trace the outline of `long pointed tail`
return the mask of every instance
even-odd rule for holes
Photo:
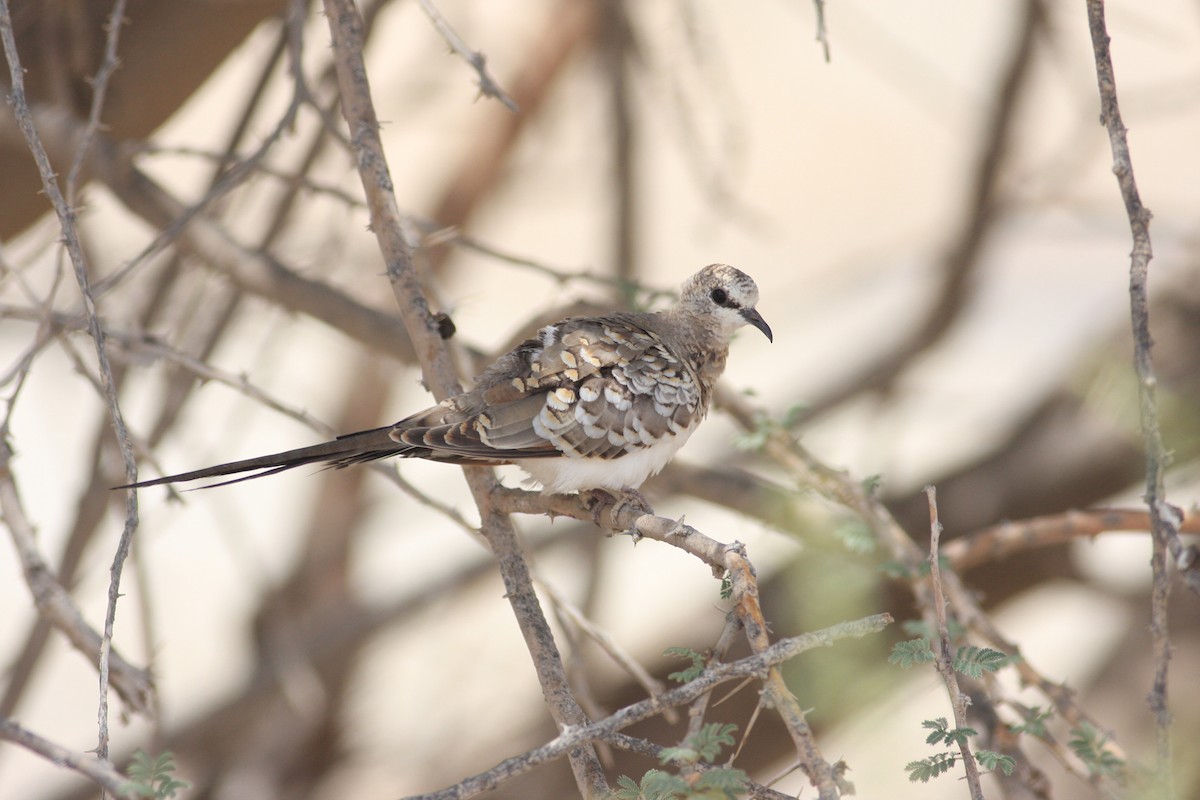
[[[198,488],[212,488],[270,475],[307,464],[326,463],[338,468],[395,455],[400,455],[413,451],[413,447],[396,441],[388,436],[393,426],[384,427],[349,434],[321,444],[217,465],[201,469],[120,486],[114,488],[138,488],[231,475],[250,474]]]

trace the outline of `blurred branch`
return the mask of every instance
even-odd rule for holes
[[[495,81],[486,68],[486,58],[482,53],[470,49],[454,30],[431,0],[419,0],[422,9],[430,19],[451,50],[465,60],[477,73],[481,96],[495,98],[514,114],[520,113],[520,109],[515,102]]]
[[[853,512],[865,523],[875,539],[890,555],[908,590],[929,619],[934,615],[934,598],[928,581],[924,579],[922,567],[926,559],[917,545],[892,516],[872,489],[843,472],[825,465],[799,444],[788,430],[777,424],[762,430],[763,411],[754,408],[741,396],[725,391],[718,399],[721,406],[747,431],[761,431],[764,436],[762,451],[791,475],[798,486],[810,489]],[[967,629],[1009,654],[1020,652],[1018,645],[1004,637],[981,607],[979,598],[965,588],[956,572],[947,568],[939,572],[943,587],[957,617]],[[1024,682],[1038,689],[1051,703],[1058,714],[1076,729],[1086,723],[1098,730],[1103,729],[1082,709],[1073,690],[1044,676],[1023,656],[1014,665]],[[1075,772],[1092,784],[1109,787],[1117,782],[1110,776],[1090,772],[1076,765]]]
[[[451,356],[415,271],[393,191],[394,187],[383,148],[362,52],[362,22],[352,0],[324,0],[332,36],[343,111],[349,127],[351,143],[370,212],[371,227],[379,243],[404,324],[422,366],[425,382],[439,401],[461,392]],[[498,483],[487,468],[464,468],[464,473],[482,517],[481,529],[497,559],[509,599],[531,655],[549,710],[561,730],[576,728],[588,722],[586,716],[572,695],[559,652],[532,585],[532,580],[510,519],[491,505],[491,493]],[[569,758],[577,784],[584,797],[605,794],[610,790],[593,747],[572,749]]]
[[[57,629],[70,643],[94,665],[99,665],[105,645],[103,637],[86,622],[69,594],[56,580],[38,551],[35,532],[25,513],[10,465],[12,454],[6,435],[0,438],[0,514],[11,535],[31,596],[41,616]],[[154,704],[154,688],[152,675],[128,662],[109,643],[109,675],[112,686],[131,709],[140,714],[152,716]]]
[[[1075,510],[1018,521],[1008,521],[953,540],[942,547],[941,554],[960,572],[989,563],[998,562],[1018,552],[1046,547],[1084,538],[1093,538],[1105,532],[1150,530],[1152,524],[1148,512],[1130,509],[1108,508],[1109,509]],[[1193,511],[1184,512],[1179,528],[1181,533],[1200,534],[1200,516]]]
[[[825,63],[831,63],[831,47],[826,24],[825,7],[825,0],[813,0],[816,18],[816,29],[815,40],[821,45]]]
[[[52,763],[69,768],[90,779],[115,797],[134,800],[145,796],[140,792],[135,790],[128,779],[114,768],[107,760],[88,754],[72,751],[42,737],[7,718],[0,718],[0,738],[17,744],[43,757]]]
[[[946,601],[942,585],[939,561],[939,544],[942,528],[938,518],[936,490],[932,485],[926,488],[930,517],[930,549],[928,561],[930,569],[930,585],[933,598],[933,609],[936,622],[936,648],[935,653],[937,670],[945,683],[952,709],[956,731],[965,731],[967,727],[967,698],[960,688],[954,665],[954,658],[948,624]],[[957,740],[972,800],[984,800],[978,767],[970,748],[968,737],[962,734]]]
[[[610,737],[625,727],[663,712],[665,708],[678,706],[691,702],[720,684],[746,677],[760,678],[777,670],[778,665],[808,650],[828,646],[843,638],[858,638],[880,632],[892,621],[888,614],[879,614],[780,640],[764,650],[737,661],[712,665],[690,682],[660,695],[626,707],[604,719],[566,732],[544,746],[504,761],[488,771],[478,774],[442,791],[411,797],[406,800],[459,800],[475,796],[498,786],[504,781],[549,761],[559,758],[573,749],[585,744]],[[646,522],[647,528],[658,523]],[[679,525],[672,519],[665,522]],[[641,514],[642,520],[651,515]]]
[[[986,135],[969,191],[968,212],[955,239],[941,260],[942,281],[933,305],[915,331],[901,338],[890,350],[875,358],[843,382],[810,401],[802,412],[797,424],[808,424],[863,392],[885,392],[917,356],[939,342],[961,315],[972,290],[971,283],[979,268],[984,245],[1000,215],[999,179],[1012,147],[1018,107],[1031,72],[1033,50],[1038,32],[1044,24],[1043,0],[1023,0],[1023,9],[1017,37],[1001,75],[991,116],[981,127]]]
[[[76,211],[63,195],[25,99],[24,77],[16,44],[7,0],[0,0],[0,35],[9,67],[12,93],[10,100],[16,121],[25,138],[42,180],[44,190],[52,204],[62,232],[62,240],[71,261],[88,321],[89,332],[94,344],[101,387],[101,392],[115,431],[128,483],[137,481],[137,464],[120,406],[105,343],[104,331],[100,324],[90,281],[89,270],[76,225]],[[98,756],[108,758],[108,693],[113,630],[123,568],[138,524],[137,493],[129,490],[126,494],[124,527],[116,548],[111,566],[105,621],[98,654],[99,687],[98,734]],[[111,25],[107,37],[104,83],[115,66],[115,51],[120,24]],[[98,122],[100,108],[93,104],[92,117],[97,122],[85,128],[83,142],[77,155],[81,160]],[[124,7],[123,0],[118,0],[115,10],[119,19]],[[101,102],[105,92],[102,85],[97,93]]]
[[[1100,97],[1100,120],[1108,132],[1113,160],[1113,169],[1126,210],[1133,242],[1130,267],[1131,320],[1134,343],[1134,367],[1138,378],[1141,421],[1146,458],[1145,499],[1151,519],[1152,542],[1151,563],[1153,577],[1150,621],[1154,674],[1148,703],[1155,716],[1157,747],[1156,791],[1161,798],[1173,798],[1170,728],[1172,717],[1167,699],[1169,662],[1171,653],[1168,625],[1168,606],[1170,587],[1167,558],[1168,548],[1178,562],[1185,549],[1180,542],[1178,527],[1182,513],[1167,503],[1163,480],[1168,458],[1161,437],[1153,360],[1147,287],[1152,248],[1149,227],[1151,213],[1142,203],[1135,179],[1125,128],[1120,114],[1103,0],[1087,0],[1087,12]],[[1189,570],[1194,591],[1200,576],[1193,570]]]
[[[729,578],[737,616],[753,651],[761,654],[771,647],[767,625],[759,605],[757,578],[741,543],[723,544],[678,521],[645,513],[610,497],[565,495],[541,495],[498,486],[492,493],[498,508],[514,513],[561,515],[584,520],[591,519],[605,529],[616,532],[629,532],[637,538],[646,537],[669,544],[698,558],[712,569],[715,576]],[[780,672],[772,667],[764,677],[764,692],[769,703],[784,723],[809,778],[823,800],[839,796],[840,792],[833,768],[822,756],[799,704],[787,688]]]

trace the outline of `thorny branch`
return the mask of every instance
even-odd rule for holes
[[[1114,170],[1128,218],[1133,242],[1130,267],[1131,320],[1134,343],[1134,367],[1138,378],[1142,433],[1146,456],[1145,501],[1150,512],[1152,536],[1151,564],[1153,576],[1150,627],[1153,653],[1154,675],[1147,699],[1155,718],[1157,746],[1157,771],[1158,791],[1163,798],[1172,798],[1171,715],[1167,698],[1169,664],[1171,649],[1168,628],[1168,608],[1170,585],[1168,550],[1195,581],[1197,574],[1183,563],[1185,552],[1194,563],[1194,551],[1183,548],[1178,528],[1183,514],[1167,502],[1163,478],[1168,459],[1161,437],[1149,321],[1148,272],[1152,251],[1149,224],[1152,214],[1142,203],[1133,170],[1126,129],[1120,114],[1103,0],[1087,0],[1087,11],[1100,97],[1100,120],[1109,135]]]
[[[114,427],[128,482],[136,482],[137,465],[129,435],[120,407],[105,341],[105,333],[100,323],[93,295],[89,270],[76,223],[76,211],[63,194],[25,98],[24,76],[14,36],[8,0],[0,0],[0,36],[9,66],[13,114],[24,136],[60,225],[64,245],[74,270],[95,350],[103,397]],[[138,525],[137,493],[129,490],[126,494],[124,527],[112,561],[105,619],[98,662],[99,677],[98,740],[97,752],[100,758],[108,757],[108,697],[111,643],[123,569]],[[114,19],[108,30],[104,64],[99,77],[102,81],[92,113],[96,125],[89,124],[84,137],[85,145],[97,126],[107,80],[115,68],[116,50],[124,4],[121,0],[114,7]],[[77,156],[81,162],[84,156],[82,150]]]
[[[663,712],[666,708],[679,706],[693,701],[725,682],[746,677],[762,678],[784,661],[816,647],[828,646],[843,638],[871,635],[884,629],[892,620],[888,614],[879,614],[778,641],[764,650],[737,661],[712,665],[689,683],[626,707],[604,719],[563,733],[551,742],[527,753],[507,759],[491,769],[438,792],[412,797],[407,800],[462,800],[497,787],[501,782],[561,756],[573,748],[605,738],[632,724]],[[647,527],[660,525],[661,518],[653,518]]]
[[[453,52],[463,58],[477,73],[481,95],[499,100],[511,113],[519,113],[520,110],[515,101],[501,88],[488,71],[486,65],[486,58],[483,54],[468,47],[431,0],[419,0],[421,7]]]
[[[384,154],[362,54],[362,21],[350,0],[324,0],[333,40],[344,114],[350,129],[352,147],[367,198],[373,231],[377,237],[404,323],[421,363],[427,385],[440,400],[459,392],[459,385],[450,354],[414,268],[409,246],[404,237],[389,168]],[[497,559],[509,598],[529,649],[550,711],[561,730],[586,725],[587,717],[573,696],[559,652],[532,585],[532,580],[510,519],[491,505],[490,496],[497,482],[489,469],[469,468],[463,470],[482,517],[481,529]],[[602,796],[610,791],[594,748],[586,743],[570,751],[569,760],[582,796]]]
[[[929,501],[931,538],[929,557],[931,590],[933,595],[933,607],[937,633],[935,645],[936,666],[946,685],[953,712],[955,728],[960,731],[967,727],[967,698],[960,689],[954,666],[954,657],[948,623],[948,618],[939,562],[939,545],[942,528],[938,515],[935,486],[928,486],[925,490]],[[967,736],[958,736],[958,743],[972,800],[984,800],[978,767],[971,752]]]

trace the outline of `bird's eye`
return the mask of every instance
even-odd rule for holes
[[[711,292],[710,297],[716,304],[724,306],[728,300],[727,292],[721,288],[714,288]]]

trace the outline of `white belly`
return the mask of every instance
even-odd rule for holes
[[[637,489],[647,478],[660,472],[691,435],[692,430],[685,430],[653,445],[635,450],[618,458],[610,459],[569,457],[519,460],[515,463],[543,486],[548,493],[561,493],[598,488],[614,491],[625,489]]]

